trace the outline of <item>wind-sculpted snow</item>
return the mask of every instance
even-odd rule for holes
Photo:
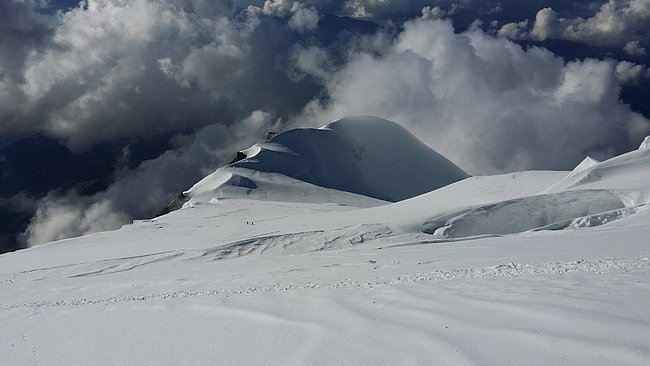
[[[204,259],[217,260],[228,258],[233,258],[253,254],[276,254],[284,255],[303,252],[340,249],[360,245],[367,241],[389,236],[391,232],[389,228],[383,225],[355,225],[325,232],[321,230],[284,234],[266,235],[238,241],[203,251],[200,257]]]
[[[407,273],[397,276],[362,281],[358,280],[344,279],[320,283],[310,281],[298,283],[277,283],[266,287],[250,286],[239,288],[227,288],[196,291],[180,291],[164,293],[146,293],[121,297],[97,298],[62,299],[58,300],[18,304],[0,304],[0,310],[28,308],[76,306],[129,302],[162,300],[166,299],[214,296],[238,296],[256,293],[304,291],[326,288],[371,288],[378,286],[423,282],[431,282],[462,279],[478,279],[507,277],[524,277],[550,275],[564,275],[578,273],[587,273],[600,274],[614,272],[625,272],[650,271],[650,261],[647,256],[637,258],[608,258],[593,260],[586,260],[582,259],[545,263],[522,264],[510,262],[479,268],[467,268],[419,273]]]
[[[312,203],[335,203],[355,207],[372,207],[387,204],[388,202],[357,194],[323,187],[286,176],[282,174],[266,172],[230,166],[221,168],[198,183],[189,191],[183,194],[191,197],[189,206],[225,199],[233,199],[244,198],[253,200],[268,201]]]
[[[247,159],[235,162],[196,184],[187,194],[192,197],[200,195],[208,191],[214,191],[214,196],[224,195],[232,187],[244,190],[245,194],[253,193],[258,188],[251,173],[242,172],[242,168],[253,172],[280,174],[290,178],[318,186],[356,194],[385,201],[398,201],[422,194],[468,177],[464,171],[420,141],[408,131],[395,123],[376,117],[347,117],[335,121],[319,129],[295,129],[276,135],[269,142],[261,143],[244,152]]]

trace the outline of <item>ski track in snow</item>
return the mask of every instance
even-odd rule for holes
[[[447,280],[497,278],[526,277],[549,275],[561,275],[581,273],[590,273],[590,274],[643,272],[650,271],[650,258],[646,256],[626,259],[608,258],[593,260],[579,260],[529,264],[503,263],[494,266],[407,274],[364,281],[352,280],[348,278],[337,281],[321,283],[308,282],[304,283],[278,284],[262,287],[249,286],[232,289],[221,288],[201,291],[181,291],[92,299],[88,298],[68,299],[56,301],[46,301],[17,304],[0,304],[0,310],[8,310],[24,308],[59,307],[71,306],[75,307],[100,304],[106,305],[125,302],[148,301],[213,296],[237,296],[257,293],[303,291],[315,290],[323,288],[335,289],[340,288],[372,288],[376,286],[416,283],[423,283]]]

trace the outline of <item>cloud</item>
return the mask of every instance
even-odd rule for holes
[[[567,62],[542,48],[525,49],[506,39],[492,37],[479,30],[456,33],[449,21],[415,21],[407,22],[390,49],[379,58],[363,51],[355,54],[343,68],[324,78],[327,97],[314,100],[305,110],[301,118],[314,124],[347,114],[373,114],[403,123],[433,147],[473,174],[492,173],[529,169],[570,169],[587,155],[605,158],[633,148],[650,130],[650,121],[636,113],[619,100],[619,85],[616,62],[589,59]]]
[[[0,134],[21,136],[40,131],[63,141],[74,151],[83,150],[101,141],[114,141],[197,128],[216,122],[231,123],[260,108],[289,117],[300,110],[305,103],[320,92],[312,78],[295,78],[295,69],[287,64],[293,59],[296,41],[305,40],[320,22],[322,14],[343,14],[364,13],[387,18],[402,14],[432,18],[447,16],[471,17],[481,9],[501,9],[491,14],[517,13],[522,5],[513,1],[467,2],[439,1],[421,2],[358,0],[343,2],[323,0],[289,1],[283,0],[267,1],[260,7],[251,6],[246,11],[236,10],[232,1],[182,0],[148,1],[144,0],[89,0],[82,5],[57,14],[41,15],[35,2],[2,2],[0,14],[6,18],[0,38]],[[502,27],[503,35],[521,39],[524,26]],[[628,44],[629,52],[643,52],[643,42]],[[327,60],[339,60],[328,51]],[[310,46],[322,47],[316,42],[306,42]]]
[[[302,32],[316,29],[317,26],[320,19],[320,16],[316,8],[312,7],[307,8],[301,5],[292,15],[289,21],[289,26],[292,28]]]
[[[299,78],[308,75],[320,80],[321,82],[326,80],[330,76],[334,69],[334,66],[327,51],[317,46],[310,46],[296,45],[293,52],[292,51],[291,59],[293,67],[293,73],[294,77]]]
[[[266,0],[261,8],[250,4],[248,11],[254,14],[262,14],[274,17],[283,18],[289,18],[288,24],[290,28],[294,29],[299,32],[304,32],[316,29],[321,16],[318,10],[315,6],[308,6],[303,3],[297,1],[283,0]],[[316,2],[317,6],[320,3]]]
[[[264,14],[273,16],[278,17],[284,17],[288,16],[292,13],[292,9],[294,5],[294,1],[290,0],[268,0],[264,2],[263,6],[261,9]]]
[[[126,216],[114,210],[109,201],[91,201],[86,197],[81,197],[73,193],[61,197],[50,195],[43,199],[34,216],[31,224],[26,232],[27,240],[30,245],[77,236],[89,233],[119,228],[123,224],[129,220]]]
[[[551,7],[545,8],[537,12],[532,30],[530,34],[531,38],[537,40],[544,40],[548,38],[558,38],[561,34],[561,25],[556,13]]]
[[[39,14],[34,11],[35,4],[29,1],[1,1],[0,6],[0,134],[5,130],[7,125],[19,123],[12,121],[20,110],[20,106],[24,100],[20,94],[14,92],[23,81],[23,77],[21,68],[31,51],[40,47],[48,41],[54,25],[48,17]]]
[[[631,41],[627,42],[623,48],[624,52],[632,56],[645,56],[647,53],[645,48],[641,46],[639,41],[637,40],[635,41]]]
[[[348,0],[344,1],[314,1],[305,3],[315,3],[321,13],[334,13],[349,16],[370,19],[375,19],[381,22],[390,21],[399,22],[422,15],[428,19],[453,18],[455,26],[465,29],[477,19],[487,24],[493,21],[504,24],[534,17],[536,12],[542,7],[551,7],[561,14],[566,17],[578,17],[593,13],[593,0],[575,0],[571,1],[559,0],[528,1],[514,0],[420,0],[414,1],[392,0]],[[331,6],[335,3],[339,6]]]
[[[150,2],[139,0],[124,2],[105,0],[96,0],[57,16],[57,25],[50,42],[30,52],[21,68],[23,83],[13,91],[14,96],[23,97],[23,108],[4,127],[20,131],[44,131],[50,135],[65,140],[72,148],[84,148],[102,140],[118,139],[127,136],[146,134],[153,128],[163,131],[172,126],[189,121],[169,116],[175,114],[159,106],[174,106],[181,111],[192,112],[176,100],[193,97],[209,105],[210,101],[190,91],[178,93],[178,88],[156,69],[157,55],[170,55],[181,57],[189,52],[189,45],[198,43],[200,19],[167,2]]]
[[[425,20],[429,20],[442,19],[449,16],[453,16],[458,9],[458,5],[454,3],[450,7],[448,11],[443,10],[440,6],[436,6],[432,7],[428,5],[422,8],[421,13],[421,19]]]
[[[520,22],[514,23],[510,23],[506,24],[499,29],[497,33],[499,36],[506,37],[515,40],[527,39],[528,35],[528,19]]]
[[[230,127],[219,124],[209,125],[191,134],[179,134],[171,140],[178,146],[178,150],[169,150],[157,158],[143,162],[136,169],[116,171],[116,180],[106,191],[90,196],[82,196],[73,191],[65,192],[52,192],[38,202],[36,212],[25,234],[27,245],[34,245],[49,241],[101,231],[116,229],[136,218],[152,217],[181,192],[231,159],[235,152],[263,139],[267,132],[277,130],[279,122],[270,113],[255,110],[251,115]]]
[[[499,33],[514,39],[532,39],[542,41],[549,39],[564,39],[601,47],[624,47],[633,52],[640,49],[639,39],[648,40],[650,33],[650,3],[646,0],[610,0],[601,5],[594,14],[586,18],[581,17],[569,18],[562,17],[551,7],[545,7],[537,12],[532,28],[528,31],[528,25],[524,22],[507,23],[499,29]]]
[[[72,150],[82,150],[102,141],[116,141],[196,128],[217,122],[230,124],[258,109],[288,112],[296,111],[317,92],[309,80],[292,81],[281,67],[282,57],[288,57],[295,33],[285,25],[266,16],[245,11],[235,15],[232,1],[171,0],[161,1],[133,0],[90,0],[78,7],[42,19],[28,5],[20,9],[32,17],[32,28],[43,29],[44,36],[27,45],[22,56],[8,65],[0,64],[0,106],[7,106],[0,113],[0,135],[23,135],[36,132],[43,132],[66,143]],[[293,13],[292,24],[301,31],[308,30],[317,23],[315,9],[299,7]],[[268,89],[276,89],[272,97],[268,97]],[[0,44],[0,52],[11,52]]]
[[[650,79],[650,69],[643,65],[636,64],[628,61],[620,61],[616,66],[616,76],[619,82],[623,84],[637,85],[645,79]]]
[[[426,6],[431,6],[432,1],[420,0],[408,1],[386,0],[348,0],[343,3],[342,9],[347,14],[359,17],[389,18],[389,17],[397,15],[417,14]]]

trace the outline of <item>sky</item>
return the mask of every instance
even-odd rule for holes
[[[74,1],[10,0],[0,2],[0,168],[4,186],[30,178],[33,184],[1,193],[0,211],[25,218],[6,230],[5,246],[11,249],[118,227],[139,218],[150,217],[203,176],[231,160],[235,152],[263,139],[267,132],[300,127],[316,127],[346,115],[375,115],[398,122],[470,174],[491,174],[533,169],[571,169],[588,155],[601,160],[636,148],[650,131],[650,55],[650,0],[604,1],[485,1],[315,0],[311,1],[103,0]],[[48,152],[34,135],[63,149],[61,167],[71,160],[91,171],[82,177],[35,177],[34,172],[48,171]],[[105,182],[91,190],[85,189],[88,174]],[[6,167],[24,165],[22,178]]]

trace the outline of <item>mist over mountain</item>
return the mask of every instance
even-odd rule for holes
[[[1,251],[102,230],[114,229],[135,219],[151,217],[179,193],[233,158],[234,153],[263,139],[269,131],[280,132],[296,127],[312,127],[348,115],[374,115],[396,121],[471,175],[490,174],[532,169],[571,169],[587,155],[602,160],[636,148],[650,130],[648,103],[650,89],[648,15],[647,1],[381,1],[238,1],[166,0],[10,1],[0,3],[0,177]]]

